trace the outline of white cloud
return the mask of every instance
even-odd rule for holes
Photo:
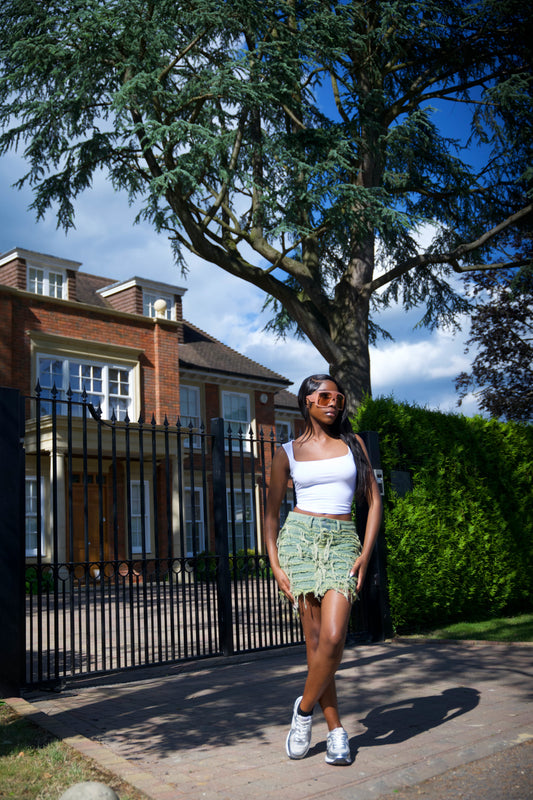
[[[241,350],[244,354],[292,380],[294,385],[289,388],[296,393],[303,379],[311,374],[328,373],[328,365],[315,348],[309,341],[292,338],[279,339],[272,333],[265,331],[261,328],[250,326],[246,339]]]
[[[407,340],[382,345],[378,348],[371,348],[372,382],[374,389],[381,391],[392,385],[396,387],[416,381],[437,380],[443,378],[453,378],[469,366],[469,360],[463,353],[464,346],[463,337],[440,330],[431,333],[426,340],[412,342]]]

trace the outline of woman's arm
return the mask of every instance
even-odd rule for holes
[[[356,435],[358,441],[370,466],[370,486],[367,492],[368,512],[363,547],[361,554],[356,561],[350,572],[350,576],[357,576],[357,592],[360,592],[364,582],[370,558],[374,548],[380,528],[382,516],[382,503],[378,485],[376,480],[374,474],[367,451],[361,438]]]
[[[265,514],[265,541],[272,571],[280,589],[293,604],[294,599],[291,593],[288,577],[279,565],[277,542],[279,530],[280,507],[286,492],[290,473],[289,466],[289,461],[284,449],[280,447],[274,454],[271,470],[270,481]]]

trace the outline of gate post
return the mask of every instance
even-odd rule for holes
[[[217,569],[216,573],[218,606],[219,634],[223,655],[232,655],[234,651],[230,572],[227,515],[226,484],[224,435],[224,419],[215,417],[211,422],[212,448],[214,522],[215,538],[215,550],[217,558]]]
[[[24,432],[24,403],[19,391],[11,388],[0,388],[0,551],[2,555],[0,559],[0,629],[2,633],[2,645],[0,649],[0,681],[19,690],[25,683],[25,497],[24,483],[25,477],[23,440]]]
[[[392,637],[393,633],[389,602],[386,569],[386,550],[384,526],[382,521],[374,550],[369,563],[366,579],[361,594],[361,611],[366,631],[372,641],[380,641]],[[383,475],[381,467],[378,433],[373,431],[359,432],[365,444],[381,495],[384,495]],[[356,506],[356,516],[358,532],[364,533],[368,511],[367,503],[363,503]]]

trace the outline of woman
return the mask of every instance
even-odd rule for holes
[[[353,434],[347,415],[343,388],[328,375],[313,375],[304,380],[299,390],[298,401],[305,423],[304,434],[281,447],[274,454],[265,520],[265,537],[272,570],[281,592],[299,612],[306,643],[308,672],[303,694],[294,703],[292,722],[286,743],[287,755],[294,759],[304,758],[310,747],[313,708],[319,702],[328,726],[326,763],[336,765],[348,765],[352,762],[347,732],[342,727],[339,715],[335,683],[335,673],[341,661],[352,602],[362,587],[381,521],[381,499],[365,447],[360,437]],[[358,538],[352,518],[353,497],[366,497],[369,507],[363,548]],[[297,505],[289,515],[278,537],[280,508],[290,478],[294,481]]]

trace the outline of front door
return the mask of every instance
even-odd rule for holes
[[[88,474],[87,479],[86,496],[82,475],[73,475],[72,497],[73,535],[73,551],[70,559],[75,562],[95,561],[108,560],[109,556],[109,547],[106,520],[106,497],[105,484],[102,491],[103,527],[103,550],[101,554],[100,539],[100,504],[99,489],[96,475]]]

